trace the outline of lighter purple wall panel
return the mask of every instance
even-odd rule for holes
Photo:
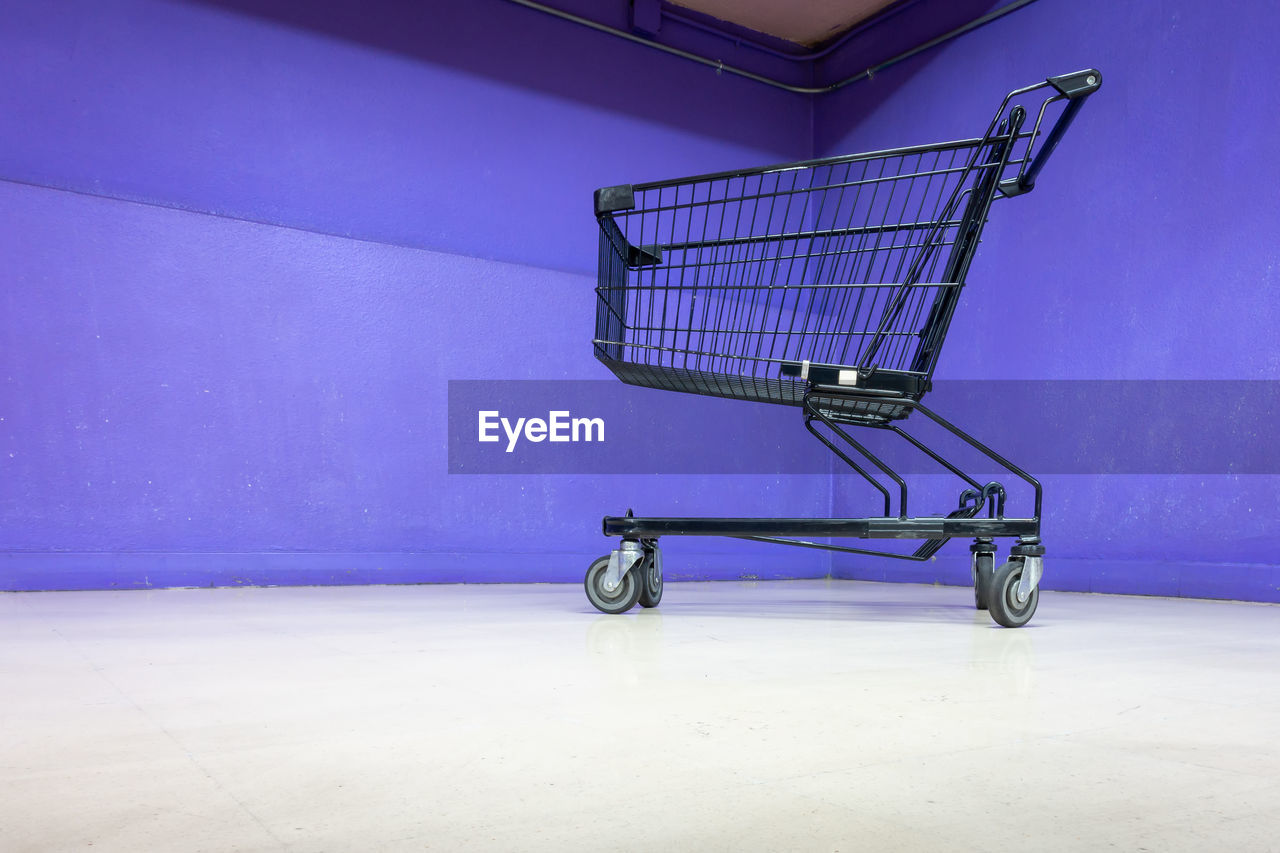
[[[808,154],[808,102],[648,52],[496,0],[468,4],[255,2],[63,1],[44,4],[1,2],[0,107],[19,131],[0,138],[0,246],[4,270],[0,415],[0,587],[21,589],[164,585],[578,579],[590,559],[606,548],[598,518],[633,505],[659,512],[674,498],[760,514],[780,498],[803,512],[825,512],[830,485],[815,477],[471,477],[446,474],[446,393],[450,378],[604,378],[590,351],[596,235],[590,192],[601,185]],[[820,554],[770,552],[731,542],[690,542],[670,566],[675,577],[823,575],[829,564]]]
[[[6,259],[0,349],[5,355],[0,413],[0,552],[0,589],[228,583],[574,580],[606,545],[598,519],[632,505],[658,513],[677,499],[696,512],[767,513],[780,502],[804,513],[824,513],[830,498],[826,476],[471,476],[446,474],[446,385],[450,378],[588,378],[603,372],[588,355],[593,281],[580,275],[335,237],[0,181],[0,254]],[[825,575],[823,555],[763,550],[740,543],[705,541],[673,546],[672,576],[711,577]]]

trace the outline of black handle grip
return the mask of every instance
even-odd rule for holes
[[[1096,69],[1087,69],[1069,74],[1048,78],[1046,82],[1067,98],[1073,100],[1083,99],[1100,88],[1102,79],[1100,72]]]
[[[1056,89],[1059,97],[1067,99],[1068,103],[1046,136],[1029,165],[1025,164],[1017,176],[1003,180],[999,184],[1000,192],[1006,196],[1021,195],[1033,189],[1037,177],[1088,97],[1101,86],[1102,76],[1097,69],[1087,69],[1070,74],[1047,78],[1046,83]]]

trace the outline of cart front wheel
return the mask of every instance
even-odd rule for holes
[[[605,555],[594,561],[587,570],[584,581],[586,594],[592,605],[602,612],[610,614],[619,614],[628,611],[636,604],[641,592],[641,585],[636,578],[639,572],[633,569],[625,574],[615,590],[607,590],[603,584],[609,565],[609,555]]]
[[[994,554],[981,552],[975,555],[975,567],[974,588],[975,608],[979,610],[987,610],[994,569]]]
[[[987,602],[990,614],[995,622],[1005,627],[1014,628],[1021,627],[1028,623],[1034,614],[1038,603],[1038,587],[1032,590],[1025,602],[1019,603],[1017,597],[1017,588],[1023,572],[1023,564],[1021,560],[1005,562],[995,572],[990,582]]]
[[[633,574],[639,574],[641,580],[638,602],[643,608],[652,608],[658,606],[662,598],[664,585],[660,560],[655,553],[647,556],[642,565]]]

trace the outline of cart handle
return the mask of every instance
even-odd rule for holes
[[[1021,169],[1016,176],[1000,181],[999,189],[1004,196],[1009,197],[1023,194],[1033,190],[1037,177],[1089,95],[1101,88],[1102,77],[1098,69],[1087,69],[1073,73],[1047,78],[1045,85],[1052,86],[1059,94],[1046,100],[1040,111],[1032,137],[1037,133],[1045,111],[1049,104],[1066,98],[1068,103],[1036,152],[1034,158],[1024,158]]]

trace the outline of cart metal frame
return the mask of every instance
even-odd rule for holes
[[[931,387],[934,370],[993,201],[1027,194],[1088,96],[1101,86],[1101,73],[1087,69],[1015,90],[1005,97],[982,137],[598,190],[594,197],[600,244],[595,353],[623,382],[683,392],[800,406],[806,429],[883,496],[883,516],[863,518],[722,518],[605,516],[602,532],[621,539],[620,547],[591,563],[584,580],[588,599],[607,614],[660,603],[663,587],[661,536],[718,536],[912,561],[929,560],[950,538],[969,538],[975,605],[1005,627],[1025,626],[1036,610],[1045,549],[1041,543],[1042,489],[1037,479],[920,402]],[[957,507],[946,517],[908,515],[909,488],[903,477],[845,427],[881,429],[897,435],[964,483]],[[899,424],[916,411],[1033,489],[1034,499],[1030,516],[1006,516],[1007,491],[1001,482],[980,483]],[[812,538],[924,539],[913,553],[901,553],[820,542]],[[1014,99],[1040,90],[1046,93],[1031,130],[1023,131],[1028,112]],[[997,537],[1017,537],[1008,561],[995,567]],[[1040,132],[1048,110],[1059,101],[1064,105],[1047,133]],[[870,469],[893,483],[892,491]]]

